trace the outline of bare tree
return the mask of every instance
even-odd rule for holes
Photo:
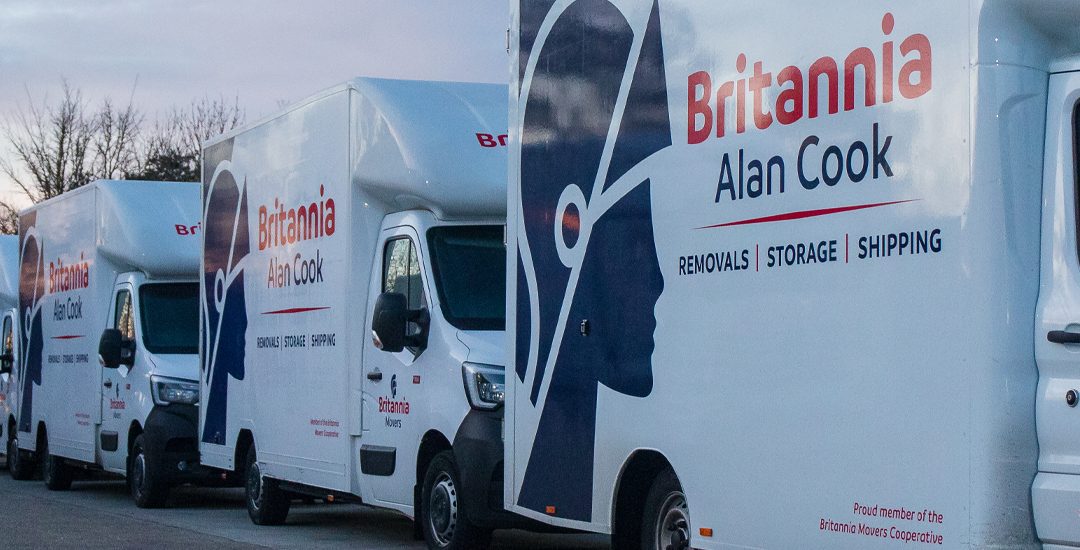
[[[19,226],[18,221],[18,210],[8,204],[0,202],[0,234],[10,235],[18,233]]]
[[[165,119],[156,121],[151,133],[145,136],[142,147],[143,157],[139,171],[128,176],[132,178],[183,181],[197,181],[200,176],[202,142],[229,131],[243,124],[245,112],[240,108],[238,98],[228,101],[223,98],[213,99],[204,97],[193,101],[187,108],[174,108]]]
[[[106,98],[95,116],[95,131],[93,139],[93,157],[92,172],[95,177],[107,179],[121,179],[127,174],[138,169],[138,139],[144,116],[133,106],[133,97],[130,97],[127,106],[122,109],[115,107],[110,99]]]
[[[202,143],[207,140],[218,136],[238,127],[244,123],[245,113],[240,107],[238,97],[234,97],[230,103],[223,96],[213,100],[205,96],[192,102],[187,110],[177,113],[180,124],[182,144],[186,152],[194,156],[196,171],[201,164],[202,152]]]
[[[140,147],[140,162],[138,170],[127,175],[132,179],[138,179],[160,181],[191,181],[198,178],[198,161],[194,154],[184,148],[179,122],[175,113],[164,120],[155,120],[153,127],[143,137]]]
[[[141,179],[175,181],[196,181],[200,178],[201,142],[242,125],[245,115],[236,97],[232,100],[203,98],[195,100],[186,108],[174,108],[165,118],[156,120],[146,132],[144,116],[134,105],[134,86],[126,106],[120,107],[107,97],[96,110],[91,110],[79,90],[63,80],[61,99],[53,104],[46,98],[37,104],[27,90],[28,103],[0,124],[0,135],[8,141],[13,155],[10,160],[0,157],[0,175],[7,177],[30,202],[37,203],[86,184],[95,179]],[[8,202],[0,201],[0,233],[17,232],[18,208]]]
[[[91,146],[96,128],[96,121],[86,113],[86,104],[79,90],[72,88],[65,79],[63,83],[63,98],[56,104],[50,104],[47,99],[37,106],[27,90],[28,106],[17,110],[13,117],[2,124],[0,130],[9,142],[17,164],[5,159],[0,159],[0,171],[17,186],[26,197],[34,202],[39,202],[88,183],[92,179]]]

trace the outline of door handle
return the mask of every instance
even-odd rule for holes
[[[372,381],[381,381],[384,375],[379,371],[373,371],[366,374],[367,378]]]
[[[1049,342],[1061,344],[1080,344],[1080,333],[1061,330],[1055,330],[1053,331],[1049,331],[1047,335],[1047,339]]]
[[[103,384],[105,388],[112,388],[113,384],[114,383],[110,380],[106,380]]]

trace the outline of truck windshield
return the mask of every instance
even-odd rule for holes
[[[448,226],[432,228],[427,234],[431,252],[431,264],[443,315],[452,325],[461,330],[503,330],[505,326],[505,273],[506,251],[503,239],[503,227],[498,225],[481,226]]]
[[[197,283],[156,283],[142,285],[139,290],[141,323],[144,348],[153,353],[166,354],[194,354],[198,352],[198,303],[199,288]]]

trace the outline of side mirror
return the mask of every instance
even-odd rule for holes
[[[0,374],[8,374],[12,372],[14,357],[11,352],[6,352],[1,354],[0,355]]]
[[[99,361],[104,368],[117,368],[122,364],[130,366],[134,365],[134,350],[133,343],[125,342],[119,330],[114,328],[103,330],[99,343]]]
[[[426,346],[429,321],[429,316],[426,309],[409,310],[406,295],[399,293],[383,293],[378,296],[374,308],[372,320],[373,342],[378,349],[388,352],[401,352],[406,346],[422,348]],[[418,328],[417,332],[410,334],[408,329],[411,322]]]

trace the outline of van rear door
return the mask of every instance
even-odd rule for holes
[[[1080,71],[1052,74],[1049,83],[1043,188],[1043,205],[1040,296],[1036,316],[1035,349],[1040,381],[1036,398],[1036,418],[1039,446],[1038,472],[1031,492],[1037,533],[1043,542],[1080,543],[1080,523],[1075,515],[1080,508],[1080,240],[1077,229],[1077,221],[1080,214],[1080,175],[1077,164],[1080,147]]]

